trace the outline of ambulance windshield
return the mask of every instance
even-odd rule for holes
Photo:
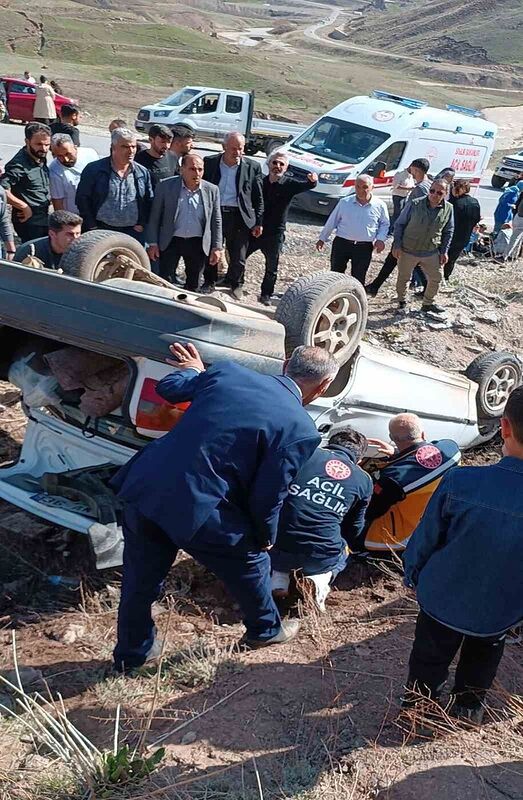
[[[292,147],[313,154],[335,160],[356,164],[364,160],[369,156],[389,138],[389,134],[346,121],[328,117],[323,117],[292,143]]]

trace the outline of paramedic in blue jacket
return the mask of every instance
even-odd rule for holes
[[[170,349],[175,359],[167,362],[178,368],[158,383],[155,391],[169,403],[191,402],[177,426],[161,438],[150,443],[119,471],[113,484],[124,504],[123,528],[125,541],[122,589],[118,622],[118,640],[114,655],[117,670],[131,670],[155,655],[151,608],[180,547],[222,579],[241,608],[246,629],[245,643],[252,647],[288,642],[297,632],[296,620],[281,621],[271,593],[269,549],[276,539],[279,512],[291,481],[319,444],[320,437],[309,415],[302,407],[326,391],[338,371],[338,363],[326,351],[315,347],[298,347],[284,366],[283,376],[262,375],[231,361],[218,362],[206,369],[194,345],[173,344]]]
[[[454,697],[453,715],[474,722],[482,722],[484,698],[494,679],[503,653],[506,632],[523,620],[523,387],[519,387],[509,396],[501,423],[504,457],[495,465],[454,469],[445,476],[432,498],[404,553],[405,584],[415,589],[420,608],[409,666],[408,689],[403,704],[412,705],[423,694],[437,700],[447,679],[449,665],[460,650],[452,693]]]
[[[304,577],[312,583],[313,595],[319,610],[324,611],[330,584],[345,567],[348,557],[347,538],[357,537],[363,529],[366,509],[373,490],[372,478],[356,464],[367,448],[367,440],[362,434],[349,427],[331,436],[326,447],[317,449],[290,484],[289,492],[282,509],[276,545],[271,551],[273,595],[277,598],[285,597],[288,592],[290,570],[301,569]]]

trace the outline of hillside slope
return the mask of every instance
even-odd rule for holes
[[[356,13],[348,25],[355,40],[359,42],[372,41],[373,46],[381,46],[393,52],[402,52],[406,48],[413,53],[424,53],[453,63],[523,65],[523,49],[521,45],[523,30],[523,3],[519,0],[438,0],[428,3],[424,0],[402,0],[402,3],[383,3],[383,9],[378,8],[379,2],[371,2],[361,15]]]

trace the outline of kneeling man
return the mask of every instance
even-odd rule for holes
[[[330,437],[327,447],[318,449],[301,469],[289,488],[289,494],[282,508],[276,544],[271,552],[273,597],[282,598],[288,594],[291,570],[301,569],[305,578],[312,583],[311,589],[318,608],[323,612],[332,581],[345,567],[348,555],[347,539],[357,538],[363,528],[366,509],[372,493],[372,479],[356,464],[367,448],[367,439],[355,430],[348,428]]]

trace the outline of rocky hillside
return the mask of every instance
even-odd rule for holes
[[[355,42],[372,41],[373,46],[381,46],[393,52],[402,52],[406,49],[413,54],[422,53],[433,58],[460,64],[507,64],[516,66],[523,64],[523,51],[521,47],[521,35],[523,31],[523,4],[518,0],[438,0],[428,3],[424,0],[403,0],[399,3],[379,3],[373,1],[355,11],[349,26],[354,32]]]

